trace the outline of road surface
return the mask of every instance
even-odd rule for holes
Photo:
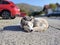
[[[60,20],[59,19],[54,19],[54,18],[52,19],[52,18],[46,18],[46,17],[43,17],[43,18],[47,19],[48,22],[49,23],[49,27],[48,30],[44,32],[31,32],[31,33],[24,32],[19,26],[20,23],[20,18],[17,19],[17,18],[8,22],[8,21],[6,21],[7,23],[5,23],[5,26],[3,22],[6,22],[4,21],[2,22],[2,28],[0,23],[0,26],[3,30],[0,31],[0,45],[60,45]],[[8,23],[11,22],[10,24],[8,24]],[[2,20],[0,22],[2,21]],[[7,25],[8,24],[8,25]],[[9,26],[8,26],[9,25]],[[13,26],[12,26],[13,25]]]

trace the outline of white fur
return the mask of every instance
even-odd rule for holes
[[[34,24],[35,22],[35,26],[33,30],[34,31],[44,31],[48,29],[48,23],[46,19],[42,18],[35,18]]]
[[[23,19],[23,22],[27,25],[23,25],[23,23],[21,23],[21,27],[25,29],[24,30],[28,31],[29,33],[32,29],[33,31],[33,24],[32,20],[30,21],[24,21]]]
[[[33,23],[31,22],[27,22],[29,27],[29,30],[33,30]]]
[[[48,29],[48,23],[46,19],[40,18],[35,18],[30,21],[27,21],[27,25],[23,25],[22,27],[25,28],[23,29],[29,32],[30,30],[37,31],[44,31]],[[34,28],[33,26],[34,24]],[[25,21],[25,23],[26,23],[26,22]],[[22,26],[22,23],[21,24]],[[29,25],[29,26],[28,27],[28,25]]]
[[[33,23],[31,21],[27,21],[27,25],[26,25],[23,27],[24,29],[25,30],[29,32],[29,31],[33,30]]]

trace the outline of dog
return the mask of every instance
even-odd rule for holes
[[[42,32],[40,31],[46,31],[47,30],[49,26],[47,20],[43,18],[35,18],[34,21],[34,26],[33,31],[35,31],[40,32],[38,31]]]
[[[31,17],[25,16],[27,17],[23,17],[21,20],[21,26],[25,31],[30,32],[35,31],[39,32],[40,31],[44,31],[48,29],[48,24],[47,20],[42,18],[37,18]]]
[[[21,21],[21,25],[22,29],[23,29],[28,32],[32,32],[33,30],[33,18],[28,16],[26,16],[22,18]]]

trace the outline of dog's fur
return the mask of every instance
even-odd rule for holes
[[[25,24],[23,27],[25,31],[30,32],[33,30],[33,23],[30,21],[28,21],[26,26]]]
[[[30,17],[27,17],[26,21],[24,18],[25,18],[24,16],[21,20],[21,27],[25,30],[29,32],[32,30],[33,30],[33,20],[32,17],[30,21],[30,19],[27,19]]]
[[[32,20],[28,21],[27,21],[22,18],[21,20],[21,24],[22,28],[25,28],[23,29],[29,32],[30,32],[29,28],[27,24],[29,24],[30,23],[31,26],[33,23],[33,28],[32,26],[34,32],[35,31],[44,31],[48,29],[48,24],[47,20],[46,20],[42,18],[32,18]],[[28,22],[29,22],[29,23],[28,23]]]
[[[40,18],[36,18],[34,21],[35,28],[34,26],[33,31],[44,31],[48,29],[48,23],[46,19]]]

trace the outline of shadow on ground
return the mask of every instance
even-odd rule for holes
[[[25,31],[18,25],[19,26],[7,26],[3,28],[4,32],[5,30],[10,31],[18,31],[27,32]]]

